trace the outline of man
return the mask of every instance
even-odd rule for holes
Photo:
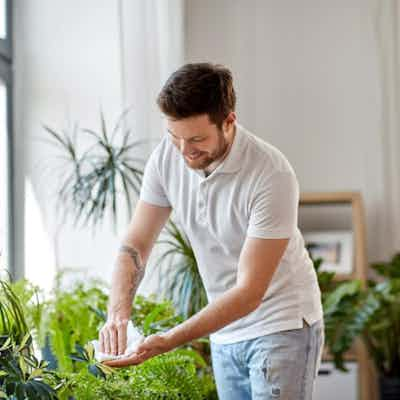
[[[108,319],[100,334],[101,347],[106,353],[123,354],[126,343],[126,326],[131,314],[132,299],[143,276],[147,259],[155,241],[173,209],[193,248],[210,304],[189,319],[165,333],[147,337],[131,357],[106,363],[116,367],[138,364],[153,356],[169,351],[187,342],[210,334],[213,368],[220,400],[275,399],[310,400],[323,345],[322,307],[316,275],[297,224],[299,192],[296,176],[288,161],[278,149],[254,136],[236,122],[235,106],[236,98],[230,71],[222,66],[203,63],[186,65],[172,74],[159,94],[157,102],[167,121],[168,132],[153,152],[146,166],[140,198],[117,260],[112,282]]]

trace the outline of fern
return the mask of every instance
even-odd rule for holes
[[[206,378],[198,376],[194,360],[190,355],[185,355],[175,351],[150,359],[138,366],[118,370],[106,379],[97,378],[83,370],[77,374],[65,374],[68,384],[59,391],[59,398],[67,400],[71,396],[80,400],[87,400],[91,399],[104,400],[112,399],[119,400],[131,399],[136,400],[178,399],[199,400],[207,398],[216,399],[215,385],[211,377]]]
[[[196,350],[189,345],[173,352],[151,359],[136,367],[117,370],[105,379],[101,379],[91,374],[98,371],[99,365],[85,356],[83,362],[77,362],[79,357],[69,357],[75,349],[81,347],[98,336],[98,330],[104,322],[108,298],[100,281],[92,281],[87,283],[77,283],[68,290],[62,290],[58,284],[51,300],[41,304],[42,321],[37,328],[42,346],[49,340],[52,352],[57,360],[57,370],[52,374],[46,374],[46,382],[52,387],[57,389],[57,394],[61,400],[80,399],[205,399],[217,399],[215,385],[209,363],[198,351],[206,344],[199,341],[194,343]],[[142,328],[146,335],[167,330],[181,322],[183,317],[177,315],[171,301],[157,302],[154,296],[148,298],[138,295],[135,299],[132,311],[132,316],[136,325]],[[22,297],[26,303],[30,296]],[[32,319],[30,324],[35,325]]]

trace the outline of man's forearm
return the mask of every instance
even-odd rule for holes
[[[260,303],[258,299],[250,297],[246,291],[236,286],[227,291],[223,295],[187,320],[164,334],[168,338],[172,349],[192,340],[208,335],[218,330],[232,322],[243,317],[256,309]]]
[[[110,298],[108,310],[108,316],[128,319],[131,314],[132,302],[138,287],[144,275],[145,270],[145,266],[142,261],[143,258],[140,253],[134,246],[122,245],[119,250],[115,268],[113,274]]]

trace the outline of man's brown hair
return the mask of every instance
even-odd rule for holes
[[[172,74],[168,79],[158,96],[157,103],[163,113],[175,119],[182,119],[203,114],[208,114],[211,122],[221,128],[223,122],[230,112],[235,110],[236,100],[236,95],[233,86],[233,80],[231,71],[222,65],[207,63],[190,63],[183,66]]]

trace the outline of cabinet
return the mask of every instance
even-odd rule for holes
[[[354,279],[360,279],[365,286],[367,277],[367,266],[365,220],[363,203],[361,194],[357,192],[327,192],[319,193],[314,192],[310,193],[302,193],[300,197],[300,202],[299,217],[303,207],[307,208],[320,209],[324,207],[346,205],[350,207],[350,214],[348,223],[351,228],[353,235],[353,267],[351,273],[338,275],[335,278],[339,280]],[[351,351],[346,355],[346,359],[352,362],[351,374],[356,377],[356,389],[358,400],[374,400],[378,399],[372,362],[369,358],[367,351],[360,339]],[[317,378],[317,386],[321,380],[321,386],[316,391],[316,400],[328,398],[329,393],[323,394],[320,391],[330,387],[335,379],[340,386],[339,381],[344,379],[349,381],[351,386],[351,377],[333,373],[333,371],[327,373],[321,369],[322,374]],[[325,363],[329,363],[329,357],[325,351],[324,353],[322,367]],[[353,397],[338,396],[335,398],[352,399]],[[329,364],[325,364],[326,369]],[[301,222],[300,229],[302,229]]]
[[[313,400],[358,400],[359,396],[358,379],[359,373],[358,362],[348,362],[347,367],[349,371],[346,373],[339,371],[333,367],[333,363],[326,361],[321,363],[320,373],[318,376],[317,383],[314,391]]]

